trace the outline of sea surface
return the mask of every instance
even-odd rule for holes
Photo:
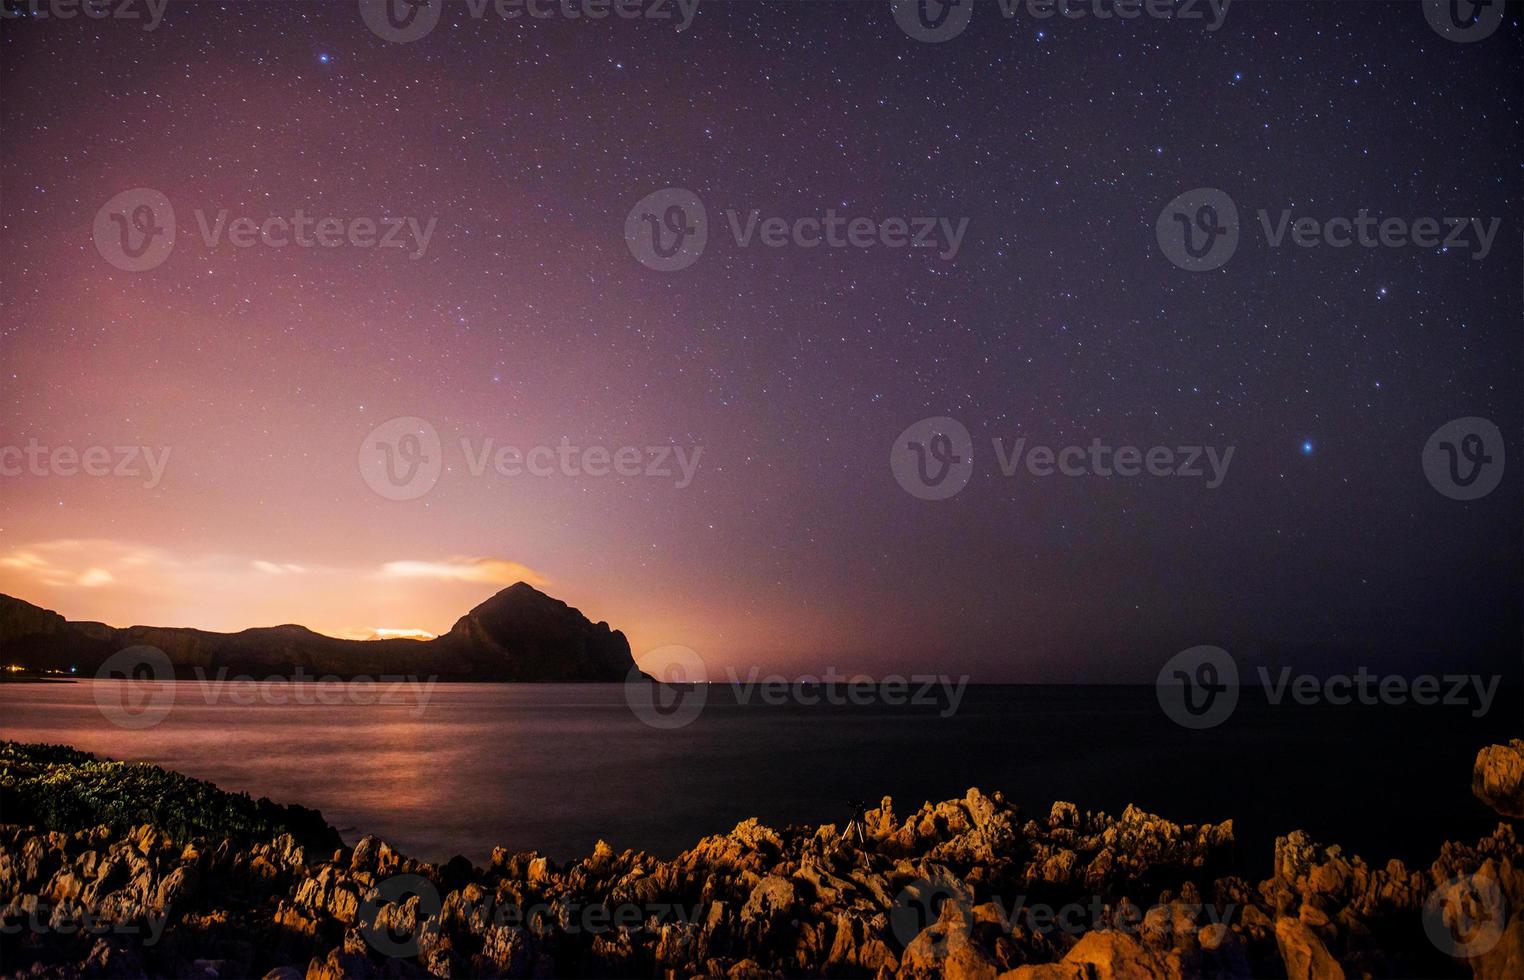
[[[156,688],[167,712],[156,724],[136,729],[145,701],[132,682],[84,680],[75,684],[0,684],[0,738],[61,743],[117,759],[151,762],[238,791],[317,808],[351,841],[373,832],[413,856],[439,861],[460,853],[481,864],[496,845],[568,859],[587,853],[598,838],[667,856],[753,815],[774,826],[846,821],[852,800],[892,796],[899,816],[932,801],[962,796],[970,786],[1003,793],[1034,816],[1046,815],[1054,799],[1117,813],[1129,802],[1182,823],[1235,820],[1240,862],[1253,874],[1268,869],[1274,836],[1299,828],[1381,864],[1390,856],[1427,864],[1443,839],[1476,838],[1497,821],[1469,792],[1471,763],[1479,746],[1522,734],[1519,691],[1504,689],[1482,718],[1466,706],[1272,706],[1258,688],[1246,688],[1232,717],[1211,731],[1187,731],[1164,716],[1151,687],[998,686],[968,688],[954,713],[945,702],[923,707],[744,703],[733,687],[710,687],[701,713],[685,727],[661,730],[636,717],[622,685],[437,684],[422,698],[418,689],[394,691],[380,703],[319,703],[309,684],[301,704],[286,681],[262,685],[181,681]]]

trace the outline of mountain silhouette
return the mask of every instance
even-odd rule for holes
[[[0,594],[0,666],[17,665],[30,670],[58,670],[91,677],[112,654],[137,645],[163,650],[180,678],[250,675],[255,677],[307,675],[343,677],[395,675],[433,676],[442,681],[553,682],[624,682],[634,664],[626,636],[604,622],[592,623],[578,610],[521,582],[497,593],[460,618],[448,633],[428,641],[407,639],[347,640],[325,636],[298,625],[253,628],[236,633],[218,633],[194,629],[141,626],[117,628],[100,623],[67,621],[58,613]]]

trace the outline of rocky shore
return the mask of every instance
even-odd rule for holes
[[[771,828],[750,819],[667,860],[601,843],[581,860],[560,864],[535,853],[496,850],[485,868],[459,858],[437,865],[410,859],[372,836],[346,848],[313,811],[249,800],[153,767],[102,762],[71,750],[0,742],[0,921],[0,973],[21,977],[586,977],[965,977],[1010,980],[1175,977],[1524,977],[1524,856],[1513,820],[1524,812],[1524,740],[1479,752],[1472,789],[1505,819],[1479,842],[1446,844],[1427,868],[1371,863],[1295,831],[1275,841],[1273,877],[1255,883],[1235,876],[1233,824],[1180,825],[1131,807],[1115,817],[1056,802],[1047,814],[1023,814],[997,794],[971,789],[964,798],[897,811],[889,798],[864,813],[863,825]]]

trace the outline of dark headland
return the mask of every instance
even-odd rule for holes
[[[441,681],[528,682],[623,682],[635,664],[625,635],[605,622],[594,623],[576,609],[520,581],[496,594],[462,616],[447,633],[430,640],[395,639],[347,640],[326,636],[297,625],[257,628],[229,634],[184,628],[141,626],[117,628],[100,623],[67,621],[61,614],[0,594],[0,658],[28,672],[93,676],[111,656],[127,648],[146,645],[164,652],[177,677],[240,675],[260,677],[306,675],[349,677],[407,674],[434,677]]]

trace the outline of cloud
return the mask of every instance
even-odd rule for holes
[[[97,594],[107,592],[123,598],[168,597],[191,595],[233,595],[252,586],[257,577],[294,575],[312,570],[307,566],[218,554],[178,555],[164,549],[116,540],[63,538],[29,543],[0,554],[0,592],[11,592],[25,599],[36,590],[56,590],[66,598],[74,589],[88,589]]]
[[[146,623],[161,626],[191,626],[229,632],[272,623],[300,623],[329,635],[361,639],[406,638],[429,639],[486,594],[519,580],[542,588],[549,580],[528,566],[501,558],[470,556],[337,566],[315,561],[294,562],[247,554],[185,552],[135,542],[106,539],[55,539],[0,545],[0,592],[56,611],[68,618],[117,624]]]
[[[380,573],[383,578],[406,579],[429,579],[507,585],[522,582],[538,587],[547,584],[548,580],[537,572],[519,563],[497,558],[457,556],[442,561],[407,560],[388,562],[382,566]]]
[[[123,559],[134,553],[130,549],[109,540],[59,539],[33,543],[0,556],[0,569],[8,573],[6,577],[53,587],[76,586],[94,588],[115,583],[117,579],[108,568],[126,564]]]
[[[366,639],[393,639],[400,638],[422,640],[427,640],[435,638],[435,634],[419,629],[376,628],[370,631]]]
[[[262,560],[255,560],[250,563],[253,568],[268,575],[303,574],[308,570],[303,566],[291,563],[275,563]]]

